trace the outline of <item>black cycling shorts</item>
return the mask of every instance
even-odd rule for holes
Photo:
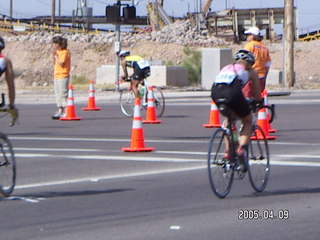
[[[227,105],[238,117],[243,118],[249,115],[251,111],[250,106],[248,102],[245,98],[242,92],[242,85],[240,81],[240,80],[235,79],[230,85],[226,84],[213,84],[211,91],[211,96],[213,101],[218,102],[216,101],[220,98],[224,98],[228,101]]]
[[[142,80],[150,76],[150,67],[145,67],[147,68],[140,69],[137,63],[135,62],[134,61],[133,68],[133,72],[134,70],[133,76],[132,76],[134,80]]]

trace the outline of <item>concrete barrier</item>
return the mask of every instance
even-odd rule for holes
[[[189,85],[188,75],[188,71],[186,68],[179,66],[151,66],[151,74],[149,78],[148,76],[148,80],[152,85],[163,86],[177,86],[181,87]],[[96,84],[114,84],[116,80],[116,75],[115,77],[116,70],[115,65],[103,65],[96,69]],[[132,69],[128,68],[129,74],[132,74]],[[122,68],[120,68],[120,74],[123,74]]]
[[[202,65],[201,82],[201,86],[202,88],[207,90],[211,89],[212,84],[215,78],[223,67],[226,65],[230,64],[232,61],[232,50],[228,48],[204,48],[201,50],[202,54]]]
[[[282,77],[282,71],[273,69],[270,69],[267,77],[266,84],[267,85],[271,85],[269,86],[275,85],[279,85],[281,86],[283,82]]]

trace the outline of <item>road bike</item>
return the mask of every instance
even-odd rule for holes
[[[216,130],[212,135],[209,144],[207,159],[207,163],[210,185],[217,197],[221,198],[225,198],[230,191],[234,179],[243,179],[247,171],[248,173],[250,182],[254,190],[261,193],[267,185],[270,172],[270,160],[268,144],[265,133],[261,127],[256,124],[256,119],[257,111],[263,108],[270,110],[270,118],[269,122],[272,122],[274,117],[274,106],[270,106],[264,105],[257,108],[252,104],[253,107],[254,117],[252,129],[252,135],[249,142],[247,152],[246,150],[243,158],[239,157],[237,153],[238,143],[238,133],[236,119],[228,108],[225,99],[218,99],[217,102],[219,110],[223,115],[227,117],[227,126],[224,126]]]
[[[12,145],[10,141],[5,133],[0,132],[0,194],[5,197],[10,196],[14,189],[16,181],[16,164],[15,157]],[[5,108],[5,101],[4,94],[2,94],[2,101],[0,104],[0,117],[4,117],[5,115],[10,114],[12,118],[10,125],[11,127],[15,124],[18,117],[17,112],[13,109]]]
[[[119,87],[120,95],[119,101],[121,110],[124,115],[129,117],[133,116],[134,110],[135,96],[131,86],[131,78],[129,78],[124,81],[120,81],[120,84],[125,86],[123,86]],[[161,117],[164,113],[165,109],[165,98],[161,88],[157,86],[153,86],[154,103],[156,108],[157,117]],[[143,109],[147,109],[148,102],[148,98],[149,86],[147,79],[143,79],[139,85],[138,87],[139,93],[141,100],[141,108]]]

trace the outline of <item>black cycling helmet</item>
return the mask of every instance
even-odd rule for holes
[[[243,59],[247,62],[253,65],[255,62],[255,57],[252,53],[252,52],[249,51],[244,49],[241,49],[235,54],[234,59],[236,60]]]
[[[125,50],[118,52],[118,56],[121,57],[125,57],[130,55],[130,51],[126,50]]]
[[[3,50],[5,48],[5,44],[4,40],[0,35],[0,50]]]

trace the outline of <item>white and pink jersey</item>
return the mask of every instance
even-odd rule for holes
[[[249,79],[249,74],[247,70],[245,70],[244,66],[241,64],[231,64],[222,68],[222,69],[215,79],[215,84],[222,83],[226,84],[230,84],[237,78],[241,81],[244,86],[248,81]]]
[[[6,68],[6,61],[3,55],[0,54],[0,76],[5,72]]]

